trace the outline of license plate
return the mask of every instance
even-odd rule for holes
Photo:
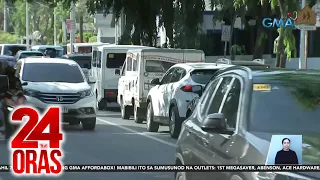
[[[68,113],[68,108],[62,108],[62,112],[64,113]]]

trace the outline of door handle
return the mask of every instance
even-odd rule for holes
[[[204,146],[208,146],[209,145],[209,141],[204,138],[202,138],[202,139]]]

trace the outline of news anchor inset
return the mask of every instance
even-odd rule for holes
[[[299,164],[297,156],[295,151],[291,150],[290,147],[290,142],[291,142],[289,138],[284,138],[283,137],[282,142],[283,149],[277,152],[275,159],[275,164]]]
[[[302,136],[300,135],[273,135],[270,143],[267,160],[266,164],[269,165],[297,165],[302,164]]]

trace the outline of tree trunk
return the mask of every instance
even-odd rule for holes
[[[257,28],[257,34],[256,39],[255,46],[253,54],[253,59],[261,59],[263,56],[264,50],[267,40],[268,35],[266,34],[268,33],[266,28],[263,27],[261,23],[257,23],[256,28],[257,26],[258,30]],[[267,0],[264,0],[264,1],[261,8],[260,15],[258,12],[258,15],[257,22],[262,22],[263,18],[268,17],[268,12],[270,12],[270,6]]]
[[[285,68],[286,62],[286,58],[284,42],[284,36],[285,36],[283,27],[280,27],[279,33],[279,37],[277,51],[277,57],[276,66],[281,68]],[[284,0],[278,0],[279,8],[280,8],[281,18],[285,18],[286,16],[286,11],[284,5]]]
[[[4,0],[4,32],[9,33],[9,15],[8,8],[8,4],[7,0]]]
[[[80,40],[81,44],[82,43],[84,42],[83,37],[83,15],[82,14],[80,15],[79,26]]]
[[[38,30],[37,27],[38,29],[37,21],[38,17],[37,19],[37,5],[35,0],[33,0],[32,3],[33,15],[32,20],[33,18],[33,32]]]

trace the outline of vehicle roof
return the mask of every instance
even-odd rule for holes
[[[236,60],[238,61],[232,61],[233,66],[234,65],[249,66],[267,66],[269,65],[262,64],[258,62],[250,61],[240,61]]]
[[[30,48],[33,49],[40,48],[38,49],[45,48],[51,48],[60,49],[64,49],[60,46],[50,45],[35,45]]]
[[[98,49],[128,49],[133,48],[137,49],[137,48],[141,49],[148,48],[154,48],[152,47],[145,46],[135,45],[122,45],[110,44],[108,45],[103,45],[98,47]]]
[[[0,58],[15,59],[17,59],[13,56],[5,55],[0,55]]]
[[[303,69],[295,69],[277,68],[267,68],[269,69],[262,68],[258,69],[258,68],[256,69],[252,69],[252,76],[255,77],[263,77],[279,75],[283,74],[296,75],[307,75],[320,76],[320,72],[319,70]]]
[[[178,49],[162,48],[146,47],[144,48],[131,50],[127,50],[132,53],[135,52],[199,52],[203,53],[203,51],[202,50],[190,49]]]
[[[1,45],[6,45],[19,46],[25,46],[26,47],[28,45],[24,44],[0,44]]]
[[[208,63],[181,63],[173,65],[175,66],[182,67],[189,70],[193,70],[206,69],[220,69],[234,66],[235,65],[224,64]]]
[[[25,50],[27,51],[23,50],[18,52],[21,53],[39,53],[44,54],[40,51],[33,51]]]
[[[75,53],[71,54],[63,55],[65,57],[71,57],[84,56],[90,56],[91,58],[92,54],[93,53]]]
[[[96,43],[73,43],[73,46],[84,46],[99,45],[107,45],[111,43],[94,42]],[[68,42],[67,46],[71,46],[70,42],[69,44]]]
[[[56,58],[32,58],[32,57],[30,58],[20,59],[24,61],[24,63],[52,63],[67,64],[76,64],[78,63],[73,60],[66,59]]]

